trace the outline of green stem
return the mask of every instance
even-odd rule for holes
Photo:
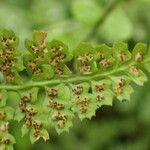
[[[13,90],[18,90],[27,88],[36,87],[41,87],[46,86],[55,85],[63,83],[73,83],[88,81],[86,82],[93,80],[99,80],[103,78],[105,78],[114,74],[122,72],[128,69],[130,67],[128,66],[136,65],[136,62],[131,61],[129,65],[128,63],[117,69],[112,69],[112,71],[107,71],[103,73],[101,72],[97,72],[96,74],[82,75],[73,75],[64,77],[60,77],[56,79],[49,80],[43,81],[30,81],[25,84],[19,85],[0,85],[0,89]]]

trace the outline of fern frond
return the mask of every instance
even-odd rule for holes
[[[35,31],[33,34],[33,40],[25,40],[25,46],[28,50],[25,54],[21,51],[18,50],[18,39],[13,31],[5,30],[0,31],[0,72],[1,76],[0,85],[0,147],[11,147],[15,142],[14,138],[8,133],[9,120],[18,120],[22,125],[22,136],[29,132],[30,132],[30,138],[32,143],[41,138],[45,140],[49,139],[49,135],[47,129],[54,127],[59,134],[64,131],[69,131],[69,129],[72,125],[72,119],[77,115],[82,120],[94,116],[97,109],[104,105],[112,105],[113,99],[115,97],[119,100],[129,100],[133,90],[131,83],[133,82],[141,86],[148,80],[145,74],[146,70],[150,72],[150,50],[146,44],[142,43],[136,44],[133,50],[129,52],[128,44],[121,42],[116,43],[111,47],[105,44],[101,44],[93,47],[90,43],[82,43],[74,50],[70,50],[63,42],[55,40],[48,42],[46,40],[47,33]],[[12,101],[8,93],[13,91],[16,95],[17,106],[9,105],[8,101]]]

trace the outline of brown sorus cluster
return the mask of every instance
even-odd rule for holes
[[[5,45],[5,47],[0,53],[0,58],[2,62],[1,61],[0,67],[0,71],[3,72],[5,80],[7,81],[11,81],[14,80],[14,75],[11,70],[15,65],[15,61],[17,61],[13,58],[12,57],[15,50],[15,49],[10,47],[10,44],[14,42],[15,40],[15,38],[5,38],[3,37],[0,42],[2,42],[3,45]]]
[[[100,50],[98,53],[99,59],[101,60],[105,58],[105,57],[102,51]]]
[[[99,101],[104,100],[104,96],[103,93],[101,93],[97,95],[96,100]]]
[[[133,73],[135,76],[139,77],[141,74],[139,70],[136,66],[132,66],[129,68],[129,72]]]
[[[16,39],[14,37],[10,37],[8,38],[2,37],[1,42],[6,46],[10,46],[8,45],[12,43],[15,42]]]
[[[103,58],[105,59],[100,60],[99,63],[101,65],[104,67],[108,67],[112,64],[110,60]]]
[[[0,126],[0,132],[4,132],[8,130],[9,126],[8,128],[8,122],[5,123]]]
[[[32,50],[34,54],[36,54],[40,52],[39,48],[33,44],[29,47],[32,49]]]
[[[78,59],[80,63],[80,64],[79,68],[80,72],[90,72],[91,71],[91,67],[88,63],[93,60],[93,55],[89,53],[86,53],[88,54],[84,54],[83,56],[78,56],[77,60]]]
[[[52,118],[57,121],[57,126],[60,130],[61,129],[65,127],[65,124],[67,120],[67,116],[60,113],[59,110],[65,109],[63,108],[65,107],[64,104],[59,103],[54,100],[54,99],[58,94],[58,90],[56,89],[52,89],[54,88],[47,90],[47,94],[49,97],[48,103],[47,106],[55,110],[56,110],[56,114],[54,114],[54,116]]]
[[[11,57],[13,53],[13,49],[11,48],[6,48],[5,51],[1,51],[0,53],[0,57],[3,61],[7,60],[9,60],[7,59]]]
[[[107,60],[102,52],[99,52],[99,59],[98,64],[102,65],[104,67],[109,67],[112,63],[108,58]]]
[[[26,117],[24,121],[24,122],[27,126],[31,126],[35,129],[40,129],[42,127],[42,123],[37,122],[32,119],[32,116],[36,115],[38,113],[36,109],[32,108],[27,108],[27,103],[29,103],[31,101],[32,97],[31,93],[27,96],[21,96],[21,101],[19,107],[22,113],[25,113]]]
[[[25,118],[25,123],[27,126],[31,126],[34,130],[33,135],[35,137],[40,137],[38,138],[43,137],[40,132],[40,130],[43,126],[44,125],[40,122],[39,122],[32,120],[32,119],[30,116],[29,118]]]
[[[54,53],[52,54],[58,55],[63,48],[62,46],[58,46],[60,47],[55,47],[51,48],[51,51]]]
[[[121,52],[116,56],[120,59],[119,60],[123,62],[127,60],[127,57],[125,52]]]
[[[91,61],[93,58],[92,54],[88,53],[86,54],[85,54],[82,56],[78,56],[78,60],[82,63],[85,63]]]
[[[33,135],[35,136],[33,137],[39,138],[40,137],[39,134],[40,136],[40,131],[38,130],[34,130]]]
[[[32,97],[31,98],[31,94],[30,92],[29,96],[21,96],[21,101],[19,105],[19,107],[21,111],[21,112],[25,113],[26,111],[26,103],[30,102]]]
[[[117,86],[115,87],[114,92],[118,95],[122,93],[124,89],[125,84],[125,80],[124,79],[120,79],[120,80]]]
[[[45,42],[47,35],[47,33],[45,32],[40,32],[41,36],[41,41],[40,45],[37,45],[33,44],[29,47],[32,49],[33,53],[39,55],[39,54],[41,55],[45,54],[43,53],[45,48],[46,48],[46,43]]]
[[[65,127],[66,120],[67,122],[67,116],[62,114],[59,112],[57,112],[53,117],[53,119],[57,121],[57,126],[60,130],[61,129]]]
[[[138,52],[135,57],[135,59],[138,63],[139,62],[143,61],[144,57],[144,54],[142,52]]]
[[[35,136],[38,140],[41,136],[45,141],[49,139],[49,136],[47,135],[41,134],[43,133],[39,131],[41,130],[36,129],[35,128],[33,132],[34,138]]]
[[[81,64],[80,67],[80,72],[90,72],[91,70],[91,66],[86,64]]]
[[[0,120],[2,120],[6,117],[6,113],[5,112],[1,112],[0,110]]]
[[[40,130],[43,126],[44,125],[40,122],[38,122],[32,119],[34,118],[31,118],[39,112],[35,109],[33,108],[27,108],[27,103],[29,103],[31,101],[32,97],[31,93],[27,96],[21,96],[21,101],[19,107],[22,113],[25,113],[25,119],[24,121],[25,125],[32,127],[36,132],[33,133],[34,136],[37,137],[39,136],[40,138]]]
[[[58,94],[58,90],[52,88],[52,89],[47,90],[47,94],[49,97],[49,98],[47,106],[53,109],[59,110],[64,109],[64,105],[59,103],[54,100],[54,96],[55,98]]]
[[[36,62],[32,61],[30,61],[29,60],[28,65],[31,69],[34,75],[38,75],[42,73],[42,69],[41,69],[37,66]]]
[[[72,92],[77,95],[80,95],[83,91],[83,87],[81,86],[77,86],[76,88],[72,89]]]
[[[26,108],[26,112],[28,115],[29,116],[35,116],[33,115],[37,114],[37,110],[32,108]]]
[[[58,66],[60,62],[64,61],[64,60],[66,56],[65,54],[58,54],[52,59],[51,64],[55,66]]]
[[[104,100],[104,96],[103,93],[100,92],[103,92],[105,89],[105,85],[106,87],[105,83],[100,83],[102,84],[95,85],[96,89],[97,90],[95,91],[100,93],[96,96],[96,100],[99,101]]]
[[[40,46],[41,47],[37,46],[31,45],[30,47],[35,55],[36,55],[36,58],[33,60],[36,62],[42,61],[44,58],[44,51],[46,47],[39,48],[42,47]]]
[[[54,97],[58,95],[58,90],[52,88],[52,89],[47,90],[47,93],[49,97]]]
[[[82,98],[80,98],[82,97],[78,95],[81,95],[83,91],[83,87],[81,86],[76,86],[76,87],[72,89],[72,92],[77,95],[79,96],[75,97],[75,104],[79,105],[81,113],[86,113],[88,110],[89,98],[86,97]]]
[[[64,71],[62,67],[60,66],[56,66],[58,67],[54,68],[55,74],[59,75],[63,75]]]
[[[21,102],[22,100],[25,104],[26,103],[30,102],[32,98],[32,94],[30,93],[29,92],[29,96],[23,95],[25,96],[21,96]]]
[[[88,110],[88,106],[90,99],[87,97],[82,98],[79,96],[77,96],[75,100],[75,103],[80,106],[80,109],[81,113],[86,113]]]
[[[6,138],[0,138],[0,144],[6,144],[6,145],[10,143],[10,139]]]
[[[27,96],[21,96],[21,101],[19,105],[19,107],[21,111],[21,112],[25,113],[29,116],[32,116],[36,114],[37,112],[38,111],[33,108],[27,108],[27,103],[31,101],[32,96],[31,93]]]
[[[96,87],[96,91],[99,92],[101,92],[105,90],[105,83],[100,84],[95,86]]]
[[[5,72],[6,72],[11,69],[11,68],[15,66],[15,64],[13,60],[7,59],[7,61],[6,59],[0,67],[0,71]]]
[[[28,126],[32,126],[32,118],[30,116],[29,118],[25,118],[24,123]]]
[[[8,122],[6,122],[0,126],[0,132],[4,132],[8,131]],[[0,145],[3,144],[9,144],[10,143],[10,139],[3,137],[5,138],[0,138]]]
[[[30,67],[34,75],[38,75],[42,73],[43,72],[41,68],[37,65],[37,62],[42,61],[44,57],[44,51],[46,47],[45,41],[47,34],[46,32],[40,32],[41,36],[42,39],[40,44],[38,45],[32,44],[30,47],[31,51],[32,50],[36,57],[34,60],[30,60],[27,64],[29,68]]]
[[[59,110],[64,109],[64,105],[57,102],[51,99],[49,99],[47,106],[53,109]]]
[[[14,60],[7,59],[9,60],[5,60],[2,64],[1,66],[0,64],[0,71],[4,73],[5,80],[8,81],[12,81],[14,78],[14,76],[12,72],[11,71],[12,67],[16,66],[15,65]]]
[[[30,117],[26,117],[25,120],[25,124],[28,126],[32,126],[34,129],[39,130],[41,127],[42,129],[43,124],[40,122],[35,121]]]
[[[42,128],[43,124],[41,122],[33,121],[32,120],[32,125],[34,129],[38,129]]]
[[[59,75],[63,75],[64,72],[62,66],[61,67],[61,62],[63,62],[65,60],[66,56],[65,54],[61,53],[61,50],[64,48],[61,46],[57,47],[55,47],[51,48],[52,53],[53,51],[54,56],[50,62],[54,68],[55,74]]]

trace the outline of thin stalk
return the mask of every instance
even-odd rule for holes
[[[77,83],[83,81],[81,82],[88,81],[86,82],[93,80],[99,80],[103,78],[106,78],[112,75],[117,73],[121,73],[127,70],[128,70],[129,67],[133,65],[136,65],[136,63],[131,61],[130,64],[126,64],[122,66],[121,67],[116,69],[112,69],[112,71],[109,71],[111,70],[101,73],[103,72],[98,72],[94,74],[84,75],[73,75],[69,76],[69,75],[64,77],[60,77],[56,79],[47,80],[43,81],[32,81],[32,80],[27,82],[27,83],[19,85],[0,85],[0,89],[13,90],[26,89],[24,88],[39,87],[55,85],[63,83],[65,84],[70,83]]]

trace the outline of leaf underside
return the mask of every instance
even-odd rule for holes
[[[146,71],[150,71],[150,50],[146,44],[142,43],[136,44],[133,50],[129,51],[127,43],[121,42],[114,43],[112,48],[105,44],[94,46],[88,43],[82,43],[74,50],[70,50],[63,42],[55,40],[51,41],[46,41],[47,33],[35,31],[33,34],[33,39],[27,39],[25,42],[26,52],[20,51],[18,47],[19,39],[12,30],[0,30],[0,147],[12,149],[12,145],[16,142],[11,134],[9,134],[9,120],[18,120],[22,126],[22,135],[29,133],[31,142],[33,143],[40,138],[43,138],[45,141],[49,139],[48,129],[54,127],[59,134],[64,131],[69,131],[69,129],[72,125],[72,119],[77,115],[82,120],[86,118],[90,119],[94,116],[97,109],[104,105],[112,105],[114,96],[121,101],[126,100],[130,100],[130,95],[134,92],[131,83],[133,82],[140,86],[142,86],[148,80],[144,72]],[[15,96],[17,105],[13,106],[8,103],[13,99],[8,94],[13,91],[18,96]]]

